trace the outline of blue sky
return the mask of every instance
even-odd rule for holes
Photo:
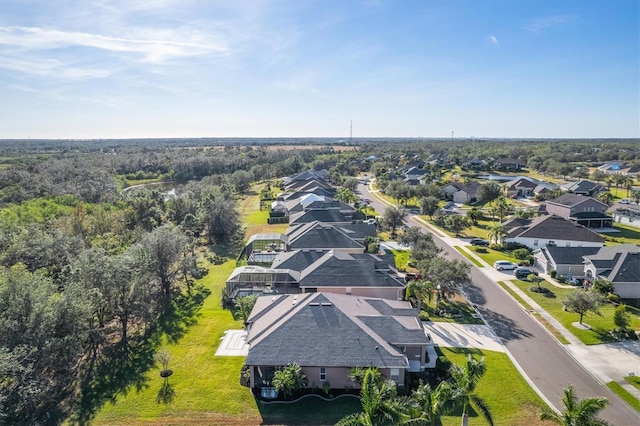
[[[0,138],[262,137],[347,137],[352,119],[354,137],[450,137],[453,130],[455,137],[560,137],[565,138],[640,137],[640,3],[636,0],[452,0],[226,1],[180,0],[20,1],[2,0],[0,19]]]

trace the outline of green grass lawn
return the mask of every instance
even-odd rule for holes
[[[220,296],[227,277],[235,268],[235,261],[229,261],[222,265],[210,267],[210,272],[200,282],[212,292],[205,300],[194,324],[179,342],[163,345],[173,355],[168,367],[174,371],[168,381],[174,393],[173,399],[167,403],[157,402],[164,381],[159,375],[159,368],[153,369],[147,372],[147,386],[139,391],[131,390],[126,394],[116,396],[115,403],[107,403],[99,412],[95,420],[95,424],[110,424],[114,422],[126,422],[152,418],[177,418],[206,416],[210,412],[234,416],[247,419],[259,420],[259,412],[255,401],[249,390],[239,384],[240,370],[244,361],[244,357],[215,357],[215,352],[226,329],[242,329],[242,322],[234,319],[230,311],[224,310],[220,305]]]
[[[410,255],[410,250],[396,250],[392,249],[388,250],[393,254],[395,262],[396,268],[401,271],[406,270],[408,263]]]
[[[466,258],[476,266],[480,268],[484,266],[466,251],[460,247],[455,245],[455,249]]]
[[[485,400],[491,411],[495,425],[524,426],[548,425],[551,423],[539,421],[537,413],[545,404],[521,376],[506,354],[498,352],[469,349],[441,348],[442,354],[454,364],[464,365],[466,354],[471,353],[477,358],[484,355],[487,367],[487,371],[485,375],[480,381],[476,389],[476,394]],[[443,426],[458,426],[462,420],[459,415],[443,416]],[[469,424],[474,425],[487,423],[474,412],[470,415]]]
[[[600,235],[604,237],[607,243],[622,244],[633,244],[640,245],[640,229],[632,227],[631,226],[617,223],[614,223],[613,228],[621,232],[607,233],[600,233]]]
[[[505,260],[513,262],[517,264],[519,261],[515,258],[510,255],[509,252],[498,251],[490,248],[484,247],[476,247],[472,250],[474,250],[477,256],[492,266],[495,261],[501,260]],[[477,250],[480,249],[480,251]]]
[[[640,412],[640,402],[635,396],[630,393],[619,384],[613,381],[606,384],[609,388],[619,396],[626,402],[635,410]]]
[[[640,390],[640,376],[628,376],[624,378],[626,379],[625,380],[630,383],[634,386]]]
[[[597,344],[616,341],[608,332],[616,327],[613,322],[613,313],[616,307],[611,304],[606,304],[600,308],[601,316],[589,313],[584,316],[583,322],[592,327],[592,330],[584,330],[573,326],[572,324],[579,321],[579,314],[567,312],[563,310],[563,301],[570,292],[579,291],[583,291],[578,289],[569,289],[559,288],[552,285],[545,281],[541,285],[550,289],[551,293],[547,295],[531,292],[528,289],[534,285],[530,282],[518,280],[513,280],[513,282],[544,309],[562,324],[585,344]],[[631,319],[630,327],[637,331],[640,327],[640,310],[627,306],[627,312],[629,312]]]
[[[541,317],[536,311],[534,314],[539,322],[559,341],[564,344],[570,344],[570,342],[555,328],[543,317]],[[527,309],[532,309],[530,305],[508,286],[505,282],[500,281],[496,282],[515,299],[522,306]]]

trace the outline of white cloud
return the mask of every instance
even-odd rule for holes
[[[101,78],[109,76],[112,73],[107,69],[70,67],[55,59],[24,58],[3,56],[0,62],[0,68],[43,77],[53,77],[73,80],[95,78]]]
[[[542,30],[547,28],[562,24],[567,22],[570,20],[570,16],[566,15],[555,15],[557,16],[552,16],[541,18],[531,20],[525,27],[529,31],[534,33]]]
[[[19,49],[32,51],[39,50],[49,50],[67,47],[86,47],[116,52],[139,54],[144,62],[159,63],[175,58],[214,53],[223,54],[231,50],[222,43],[218,44],[193,40],[199,38],[191,36],[192,40],[185,40],[173,31],[151,31],[147,34],[156,36],[158,38],[140,38],[136,39],[107,36],[82,32],[71,32],[32,27],[8,26],[10,27],[0,27],[0,45],[12,46]],[[182,39],[184,41],[172,41]]]
[[[494,45],[499,46],[500,46],[500,43],[496,36],[492,35],[490,35],[486,37],[488,41]]]

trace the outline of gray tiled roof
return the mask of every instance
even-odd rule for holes
[[[626,253],[622,253],[618,261],[612,270],[608,277],[608,280],[613,283],[635,283],[640,285],[640,252],[636,252],[632,253],[628,252]]]
[[[330,251],[307,268],[301,271],[299,284],[301,288],[306,287],[332,286],[343,287],[404,287],[404,283],[389,273],[381,272],[376,272],[376,263],[380,260],[375,256],[370,254],[352,255],[337,251]]]
[[[581,180],[574,182],[562,185],[563,189],[564,188],[575,193],[591,193],[600,191],[604,189],[602,186],[594,182],[587,180]]]
[[[315,221],[307,225],[298,227],[292,232],[288,234],[288,246],[289,250],[302,249],[331,249],[336,248],[364,250],[364,246],[356,241],[332,224]]]
[[[313,293],[295,296],[291,295],[279,303],[256,303],[254,310],[271,311],[267,314],[252,313],[251,317],[257,318],[256,323],[251,323],[247,340],[250,346],[246,360],[247,365],[278,366],[294,362],[302,366],[353,367],[407,368],[409,362],[402,353],[367,325],[361,318],[385,316],[378,312],[362,297],[333,294]],[[422,340],[414,339],[419,344],[428,345],[428,337],[422,332]],[[406,330],[397,329],[401,336]],[[409,310],[410,305],[405,302]]]
[[[547,201],[547,203],[559,205],[567,207],[572,207],[580,204],[588,200],[592,200],[604,205],[604,203],[594,199],[594,198],[576,194],[572,194],[568,193],[569,194],[564,194],[552,200]]]
[[[421,344],[424,340],[425,333],[418,320],[414,317],[407,320],[416,324],[413,328],[407,328],[406,319],[402,325],[398,318],[379,316],[359,316],[358,318],[386,341],[394,345],[399,346],[406,345]]]
[[[541,249],[546,250],[551,260],[557,265],[580,265],[583,261],[583,257],[597,253],[600,248],[598,247],[569,247],[547,246]]]
[[[272,263],[271,268],[286,269],[291,269],[300,271],[312,264],[325,254],[329,251],[327,250],[304,249],[294,250],[294,251],[278,253]]]
[[[508,223],[505,223],[505,228],[510,229],[507,238],[534,238],[556,240],[564,240],[590,242],[604,242],[604,239],[597,233],[581,225],[578,225],[562,217],[554,215],[543,216],[529,220],[527,224],[509,228]]]
[[[314,209],[314,210],[303,211],[290,216],[290,224],[305,223],[316,221],[328,223],[341,223],[350,222],[350,219],[347,218],[337,210]]]

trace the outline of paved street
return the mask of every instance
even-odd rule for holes
[[[585,369],[581,363],[590,361],[584,354],[572,353],[555,339],[552,335],[505,291],[495,281],[506,280],[513,276],[496,271],[489,267],[478,268],[472,264],[471,273],[472,283],[464,290],[470,301],[475,304],[483,315],[487,323],[501,340],[509,356],[531,385],[549,404],[560,410],[563,406],[561,400],[562,389],[572,383],[579,398],[602,396],[608,398],[609,404],[602,412],[602,418],[616,425],[640,425],[640,415],[632,409],[600,381],[589,367]],[[460,241],[446,236],[440,231],[434,230],[434,241],[443,248],[443,255],[456,260],[469,261],[452,247],[464,245]],[[387,206],[372,194],[366,186],[360,185],[358,190],[363,197],[371,199],[371,206],[382,215]],[[424,230],[431,232],[431,228],[413,216],[409,220],[410,226],[419,226]]]

